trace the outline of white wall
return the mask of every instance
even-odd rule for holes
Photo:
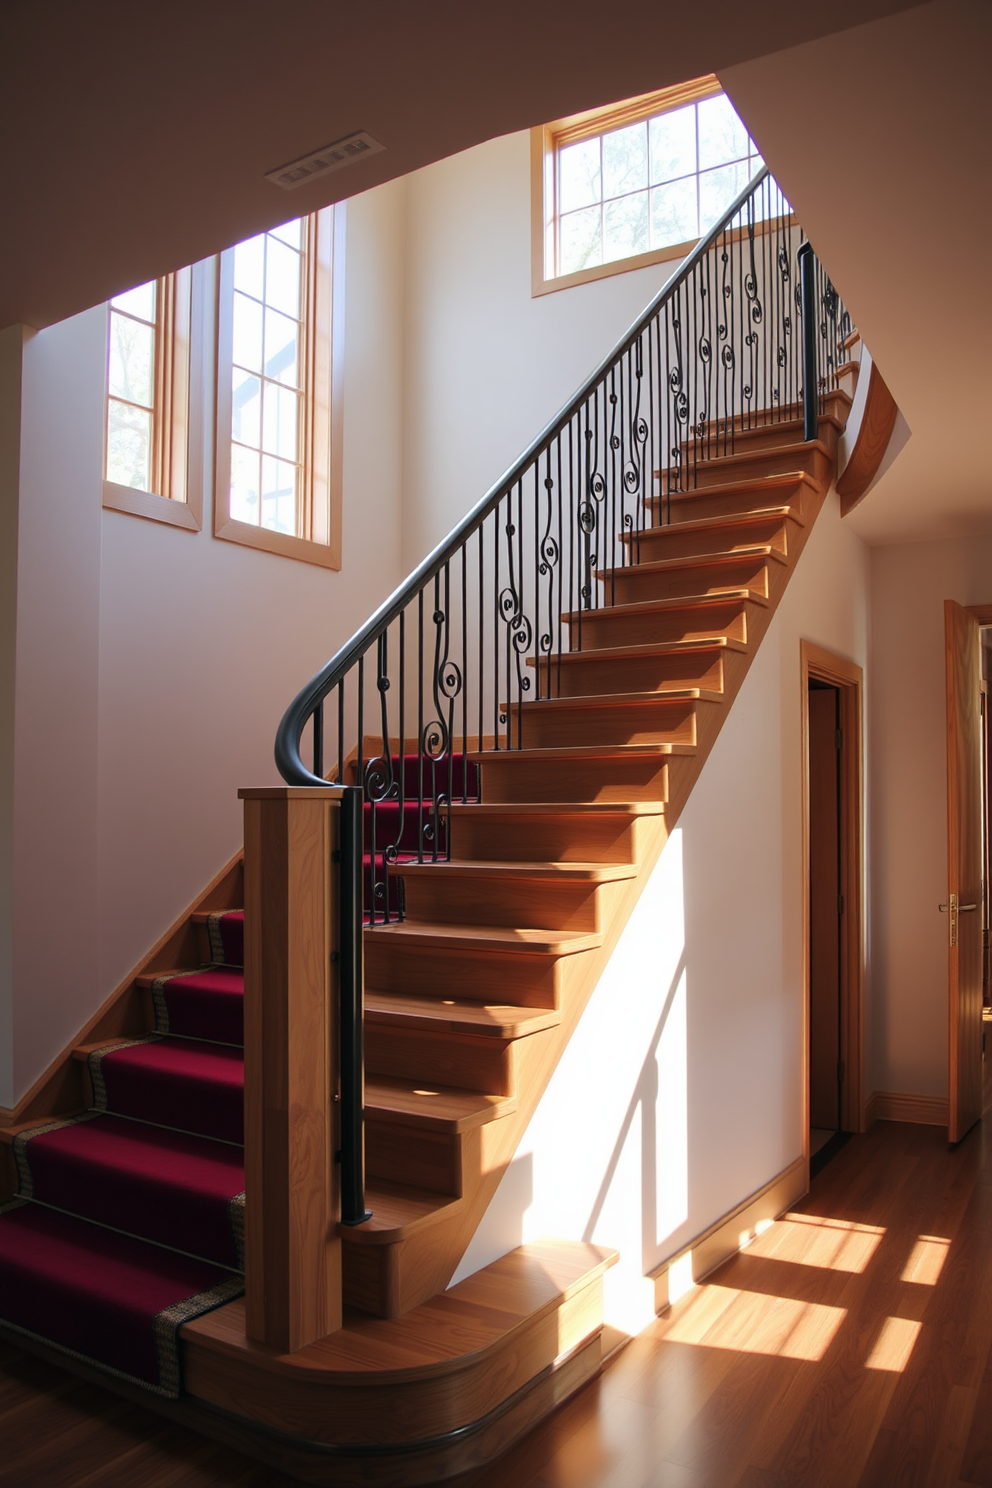
[[[200,534],[101,508],[105,312],[99,307],[33,336],[24,353],[17,566],[16,803],[14,826],[13,1032],[0,1067],[0,1104],[12,1105],[242,842],[238,787],[278,783],[272,753],[276,724],[292,696],[398,582],[400,575],[403,183],[395,183],[350,202],[347,223],[343,566],[338,573],[213,538],[210,481]]]
[[[943,541],[895,545],[871,549],[873,664],[871,703],[873,722],[870,785],[873,848],[872,975],[876,1089],[946,1097],[948,1086],[946,921],[936,907],[947,895],[946,726],[943,600],[953,599],[964,605],[992,602],[992,537],[965,537]]]
[[[406,389],[404,447],[404,568],[410,571],[515,461],[621,337],[679,264],[662,264],[531,298],[530,162],[528,132],[499,138],[408,176]]]
[[[865,667],[869,653],[869,551],[840,520],[836,497],[831,495],[701,777],[510,1167],[456,1275],[458,1280],[520,1242],[549,1232],[617,1247],[622,1258],[607,1280],[608,1319],[631,1332],[653,1316],[653,1290],[643,1275],[790,1164],[801,1153],[802,991],[800,639],[811,640]]]

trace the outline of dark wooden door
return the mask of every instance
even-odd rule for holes
[[[948,857],[948,898],[944,907],[948,942],[949,992],[949,1141],[957,1143],[981,1117],[983,1092],[982,1047],[982,913],[983,839],[980,622],[954,601],[945,601],[945,633],[947,724]]]
[[[841,1127],[840,950],[840,807],[838,758],[839,696],[836,688],[811,686],[808,694],[809,716],[810,906],[810,1126],[837,1130]]]

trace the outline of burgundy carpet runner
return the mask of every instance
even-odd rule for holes
[[[18,1196],[0,1211],[0,1317],[7,1325],[171,1397],[180,1393],[180,1367],[178,1326],[243,1292],[244,1175],[243,1160],[243,914],[212,915],[208,928],[214,964],[197,971],[158,980],[152,992],[156,1031],[144,1039],[111,1045],[88,1055],[92,1108],[83,1116],[22,1132],[13,1142],[19,1181]]]

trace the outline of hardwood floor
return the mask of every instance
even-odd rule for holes
[[[878,1122],[868,1135],[852,1139],[815,1181],[808,1198],[630,1344],[600,1378],[486,1471],[451,1480],[454,1488],[887,1488],[992,1488],[992,1130],[988,1119],[951,1152],[940,1128]],[[238,1484],[249,1488],[288,1488],[293,1481],[4,1344],[0,1346],[0,1483],[48,1488]]]

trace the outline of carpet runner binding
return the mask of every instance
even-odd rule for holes
[[[159,979],[152,990],[156,1030],[145,1038],[108,1045],[87,1055],[93,1105],[87,1114],[23,1131],[13,1142],[19,1182],[18,1196],[0,1211],[0,1316],[7,1325],[172,1398],[181,1390],[178,1326],[243,1292],[244,1179],[243,1154],[243,914],[230,912],[211,916],[207,926],[214,963],[199,970]]]

